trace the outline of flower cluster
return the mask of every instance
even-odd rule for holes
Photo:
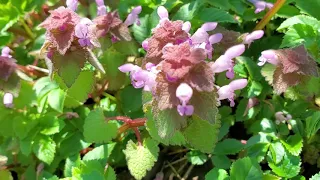
[[[67,64],[71,64],[76,65],[78,69],[82,68],[87,60],[94,66],[104,74],[104,69],[92,52],[92,49],[101,46],[98,39],[104,37],[109,38],[114,41],[121,40],[131,41],[131,38],[128,26],[135,22],[139,23],[138,15],[141,11],[141,6],[134,8],[125,22],[122,22],[117,12],[111,12],[107,13],[103,0],[96,0],[98,7],[97,17],[93,21],[87,18],[82,18],[75,12],[78,5],[78,0],[67,0],[66,2],[67,8],[62,6],[54,10],[50,11],[50,16],[42,23],[39,26],[46,29],[46,40],[41,50],[42,54],[46,57],[46,62],[52,76],[54,70],[60,75],[62,75],[61,69]],[[67,83],[67,87],[72,84]],[[108,33],[111,35],[107,37]]]
[[[150,91],[153,96],[153,107],[160,111],[175,108],[180,116],[190,116],[193,114],[201,114],[200,109],[196,108],[204,98],[204,94],[209,93],[214,96],[216,91],[219,97],[215,100],[229,99],[231,107],[234,105],[235,91],[244,88],[247,84],[247,79],[242,79],[234,80],[228,85],[220,87],[216,86],[214,77],[216,73],[227,71],[227,77],[233,80],[234,76],[233,68],[235,63],[234,59],[242,54],[245,50],[245,44],[249,45],[255,40],[263,37],[263,31],[256,31],[250,34],[243,35],[243,43],[231,47],[214,62],[209,62],[205,60],[211,60],[214,50],[213,45],[219,43],[224,36],[220,33],[211,34],[216,27],[218,23],[212,22],[205,23],[192,34],[189,33],[191,26],[191,22],[175,21],[169,20],[168,12],[164,7],[160,6],[157,11],[160,18],[159,24],[152,30],[152,36],[142,42],[142,47],[148,52],[143,60],[143,67],[131,64],[124,64],[118,69],[125,73],[130,72],[130,76],[132,83],[135,88],[144,88],[145,91]],[[210,97],[215,99],[216,97]]]
[[[272,84],[275,90],[279,94],[285,92],[287,88],[294,86],[298,84],[305,78],[312,76],[319,76],[319,75],[315,61],[312,58],[308,53],[303,45],[297,47],[278,50],[267,50],[262,52],[259,61],[258,66],[262,66],[267,62],[273,65],[273,75],[272,82],[268,83]]]
[[[273,6],[273,4],[262,0],[247,0],[250,2],[254,5],[256,9],[255,8],[255,12],[256,14],[261,12],[265,10],[267,7],[267,9],[271,9]]]
[[[9,82],[11,77],[12,77],[16,70],[17,69],[16,60],[12,58],[11,54],[10,56],[11,49],[7,47],[4,47],[2,50],[0,58],[0,90],[4,90],[6,92],[4,95],[3,100],[3,104],[7,107],[12,107],[13,105],[13,94],[9,92],[11,89],[9,89],[5,86],[10,83],[14,83],[17,84],[14,82]]]

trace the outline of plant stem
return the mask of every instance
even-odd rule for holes
[[[32,40],[34,40],[34,36],[31,30],[27,24],[25,23],[24,18],[23,20],[21,17],[20,22],[24,28],[28,35]]]
[[[139,146],[142,146],[142,142],[140,133],[138,128],[137,127],[133,127],[135,128],[131,128],[134,130],[138,143]]]
[[[263,18],[256,26],[254,30],[262,30],[268,23],[271,19],[280,9],[284,4],[287,1],[285,0],[276,0],[278,1],[274,4],[273,8],[271,8]]]

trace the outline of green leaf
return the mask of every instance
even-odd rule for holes
[[[272,158],[275,163],[276,164],[280,163],[282,160],[285,154],[285,150],[283,146],[280,142],[274,142],[276,143],[272,143],[270,147],[270,151],[272,156]]]
[[[265,174],[264,173],[263,178],[262,180],[281,180],[281,178],[271,174]]]
[[[258,143],[256,144],[255,144],[247,148],[247,152],[246,155],[251,158],[254,159],[255,159],[259,162],[263,161],[268,150],[270,145],[269,143]]]
[[[320,179],[320,172],[312,176],[309,180],[316,180]]]
[[[149,15],[145,15],[144,17],[140,17],[140,22],[141,22],[139,26],[135,24],[132,26],[133,34],[135,38],[140,44],[151,35],[151,30],[156,27],[159,22],[160,19],[158,15],[157,14],[157,10],[155,10]]]
[[[200,1],[193,1],[193,2],[185,4],[182,6],[180,8],[177,12],[173,17],[174,21],[175,20],[189,21],[192,20],[195,16],[200,7],[201,3]]]
[[[261,73],[260,73],[258,65],[250,58],[242,56],[240,56],[236,58],[237,62],[241,63],[239,64],[244,64],[244,65],[246,68],[249,74],[250,78],[256,81],[260,81],[262,78]]]
[[[299,15],[291,18],[289,18],[282,23],[278,28],[277,30],[280,31],[290,27],[294,25],[295,24],[304,24],[309,25],[315,28],[315,29],[319,29],[320,27],[320,22],[316,19],[312,17],[304,15]]]
[[[198,15],[200,20],[204,21],[205,22],[222,22],[235,23],[234,17],[231,15],[226,11],[219,9],[211,7],[212,8],[204,8],[199,11]]]
[[[139,110],[142,109],[142,91],[141,89],[137,89],[131,86],[126,86],[120,93],[120,98],[123,110],[125,114],[131,113]]]
[[[39,159],[47,164],[51,164],[51,163],[54,159],[56,151],[56,143],[50,137],[46,136],[38,136],[34,143],[33,150],[33,151],[37,157]]]
[[[286,152],[283,159],[279,164],[275,164],[271,158],[268,158],[268,162],[269,166],[275,174],[276,174],[282,177],[289,178],[295,177],[295,176],[299,174],[300,170],[300,166],[301,162],[300,161],[300,157],[294,156],[287,152]]]
[[[189,162],[194,165],[202,165],[208,160],[208,156],[205,154],[199,151],[193,150],[189,152],[186,155]]]
[[[237,14],[242,15],[243,15],[247,7],[247,5],[240,0],[228,0],[231,6],[231,9],[237,13]]]
[[[306,129],[305,129],[307,137],[309,138],[316,134],[316,133],[320,128],[320,112],[314,112],[311,117],[310,115],[306,120]]]
[[[281,142],[285,147],[292,155],[297,156],[301,153],[303,145],[303,141],[302,137],[298,134],[294,134],[296,135],[292,135],[288,137],[286,141],[282,140],[281,141]]]
[[[314,17],[318,19],[320,19],[320,16],[318,11],[320,7],[320,0],[295,0],[296,5],[301,11]]]
[[[111,166],[108,166],[104,174],[104,176],[105,180],[116,180],[116,174],[114,170]]]
[[[219,155],[233,155],[238,153],[243,149],[245,145],[240,142],[239,140],[233,139],[226,139],[221,142],[218,142],[215,147],[214,152],[214,154]]]
[[[48,95],[48,102],[51,107],[52,108],[61,113],[63,112],[64,101],[65,99],[66,94],[63,90],[59,89],[55,89],[51,91],[50,92]]]
[[[4,32],[17,22],[19,19],[20,14],[17,8],[15,7],[10,3],[1,3],[0,6],[0,31],[1,33]]]
[[[157,141],[166,145],[182,145],[186,143],[185,139],[183,135],[180,131],[175,131],[172,137],[166,138],[162,138],[159,136],[158,131],[156,127],[156,125],[151,112],[151,109],[149,108],[146,113],[147,119],[148,119],[146,123],[146,127],[149,133],[152,138],[153,139]]]
[[[213,155],[211,159],[214,166],[220,169],[229,169],[231,165],[231,161],[230,160],[227,156],[223,155]]]
[[[84,149],[90,146],[90,143],[85,142],[83,139],[84,139],[82,133],[78,131],[79,132],[72,132],[68,133],[66,137],[63,138],[63,141],[61,141],[59,151],[60,156],[65,157],[65,158],[75,154]]]
[[[13,178],[10,171],[8,170],[3,169],[5,170],[0,170],[0,179],[3,180],[13,180]]]
[[[299,45],[303,43],[306,43],[307,47],[316,43],[313,41],[318,38],[318,36],[312,26],[304,24],[296,24],[289,28],[289,29],[286,33],[283,39],[281,46],[280,45],[281,48],[286,47],[294,47]]]
[[[15,133],[20,139],[24,139],[28,134],[38,123],[38,121],[28,117],[19,115],[13,118],[13,128],[15,132]]]
[[[197,116],[193,115],[190,123],[187,128],[183,129],[182,133],[186,139],[189,144],[196,149],[206,153],[211,153],[218,139],[219,127],[220,129],[220,123],[215,124],[215,125],[210,124],[209,122],[201,119]]]
[[[205,177],[205,180],[229,180],[229,177],[227,171],[226,171],[222,169],[214,168],[208,172]]]
[[[111,144],[102,145],[97,147],[96,147],[91,151],[86,154],[83,158],[83,160],[87,161],[90,160],[97,160],[108,159],[111,153],[115,146],[115,143],[113,143]]]
[[[257,97],[258,96],[262,93],[263,89],[263,87],[261,83],[256,81],[251,81],[248,85],[248,90],[247,94],[248,92],[247,98]]]
[[[74,84],[67,90],[67,95],[65,101],[65,106],[69,108],[73,108],[78,106],[82,104],[87,98],[88,100],[88,94],[92,91],[94,84],[95,80],[94,79],[94,73],[90,71],[82,71],[79,76],[76,80]]]
[[[110,121],[106,122],[102,109],[97,109],[92,111],[91,111],[85,120],[84,129],[84,135],[85,139],[87,142],[106,143],[110,141],[114,138],[116,137],[118,128],[117,127],[117,123]]]
[[[136,145],[132,140],[129,140],[127,144],[126,149],[123,151],[126,157],[127,163],[129,169],[131,174],[137,179],[139,180],[143,178],[146,175],[147,171],[151,170],[157,160],[158,156],[159,150],[158,144],[153,140],[148,138],[143,141],[143,146]]]
[[[63,120],[59,119],[55,116],[51,115],[45,115],[39,119],[39,124],[40,124],[42,128],[41,133],[45,135],[52,135],[60,132],[60,130],[65,126],[65,122],[64,124]]]
[[[246,158],[239,159],[232,164],[230,172],[230,178],[233,180],[253,180],[262,179],[263,174],[261,168],[257,162],[257,161],[252,159],[248,157],[244,157]]]
[[[79,154],[76,154],[67,158],[64,166],[64,170],[63,172],[65,177],[71,177],[72,175],[72,168],[75,167],[79,167],[80,165],[81,159]]]

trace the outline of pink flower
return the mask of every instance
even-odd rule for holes
[[[3,104],[8,108],[12,108],[13,106],[13,94],[9,93],[5,93],[3,99]]]
[[[168,19],[169,17],[169,15],[167,9],[163,6],[159,6],[157,10],[157,13],[160,18],[160,21],[164,19]]]
[[[94,26],[93,22],[89,19],[87,18],[83,18],[75,27],[75,36],[80,39],[78,40],[79,44],[83,47],[94,47],[92,46],[100,47],[100,43],[98,41],[94,31]]]
[[[10,55],[11,49],[9,47],[5,47],[2,49],[1,56],[11,58],[13,57]]]
[[[180,100],[181,104],[182,105],[178,105],[177,108],[178,113],[182,116],[187,115],[185,116],[190,116],[192,115],[194,111],[194,107],[191,105],[187,105],[192,96],[193,92],[192,88],[187,84],[185,83],[181,83],[178,87],[176,91],[176,95],[179,100]]]
[[[251,32],[253,33],[247,34],[244,38],[244,39],[243,43],[246,44],[250,45],[253,41],[257,40],[263,37],[264,33],[264,31],[262,30],[258,30],[256,31]]]
[[[138,6],[134,8],[128,16],[124,23],[125,24],[128,26],[129,26],[135,23],[138,25],[140,25],[140,21],[138,16],[141,12],[142,11],[142,7],[140,6]]]
[[[232,47],[226,50],[225,54],[220,56],[211,66],[212,69],[214,73],[218,73],[226,71],[228,71],[227,74],[226,74],[229,79],[233,79],[234,77],[234,73],[233,69],[234,65],[233,59],[241,55],[242,55],[245,50],[245,46],[243,44],[239,44],[239,45],[232,46]]]
[[[104,3],[104,0],[96,0],[97,8],[97,15],[99,16],[106,15],[107,12],[106,7]]]
[[[265,10],[266,8],[271,9],[273,6],[273,4],[265,1],[259,0],[247,0],[250,2],[254,5],[256,9],[255,12],[256,14],[261,12]]]
[[[279,62],[278,58],[276,54],[273,50],[268,50],[264,51],[260,54],[263,54],[259,57],[259,61],[261,61],[257,64],[260,66],[262,66],[267,62],[268,62],[272,64],[277,65]]]
[[[67,7],[74,11],[76,11],[76,10],[78,6],[78,0],[66,0],[66,3]]]
[[[156,82],[155,83],[156,74],[159,72],[156,70],[156,66],[155,66],[151,63],[150,63],[146,65],[147,69],[148,70],[144,70],[139,67],[139,66],[131,64],[125,64],[119,67],[119,69],[120,71],[125,73],[130,72],[131,81],[133,86],[136,88],[144,88],[145,91],[152,91],[152,89]]]
[[[188,33],[190,31],[191,27],[191,23],[188,21],[187,21],[183,24],[182,29],[183,30]]]
[[[235,104],[234,101],[235,95],[234,91],[242,89],[247,86],[247,79],[238,79],[233,81],[227,85],[223,86],[218,89],[218,93],[219,97],[218,100],[222,100],[227,99],[230,101],[230,105],[232,108]]]

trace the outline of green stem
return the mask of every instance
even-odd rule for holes
[[[101,94],[103,94],[106,98],[107,97],[111,100],[115,102],[117,102],[117,99],[113,96],[105,92]]]
[[[280,9],[284,4],[287,1],[285,0],[277,0],[277,1],[274,5],[272,9],[271,8],[259,23],[258,23],[254,30],[261,30],[268,24],[271,19]]]
[[[22,19],[21,17],[20,22],[24,28],[29,37],[33,40],[34,40],[34,36],[30,28],[25,22],[23,18]]]

